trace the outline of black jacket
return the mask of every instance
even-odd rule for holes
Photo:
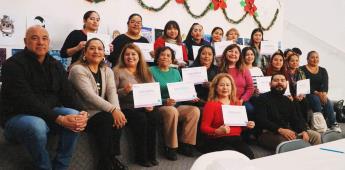
[[[43,63],[39,63],[35,54],[26,49],[22,50],[24,51],[19,52],[7,60],[2,67],[2,77],[1,98],[1,124],[3,125],[10,118],[18,114],[27,114],[37,116],[42,118],[46,121],[50,123],[54,122],[58,115],[52,111],[53,108],[59,106],[63,106],[76,109],[78,110],[80,106],[74,95],[75,95],[71,85],[68,81],[66,72],[61,64],[51,56],[47,54]]]
[[[266,92],[268,93],[261,94],[258,98],[255,104],[256,114],[256,120],[257,127],[262,129],[266,129],[270,131],[275,132],[280,128],[286,128],[291,129],[298,133],[306,130],[306,126],[303,119],[301,118],[300,114],[296,109],[292,101],[283,95],[277,95],[270,92]]]

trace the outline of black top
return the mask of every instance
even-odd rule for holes
[[[72,57],[71,64],[78,60],[82,53],[82,49],[71,56],[68,56],[67,53],[67,49],[72,48],[76,46],[82,41],[87,41],[87,35],[81,30],[73,30],[67,37],[62,47],[60,52],[61,56],[61,57],[65,58]]]
[[[323,92],[328,92],[328,74],[326,69],[322,67],[319,66],[319,70],[317,74],[314,74],[309,71],[306,67],[307,66],[302,66],[300,69],[304,72],[307,79],[310,79],[310,92],[313,93],[314,91]]]
[[[51,124],[59,116],[51,110],[55,107],[61,106],[78,109],[80,105],[75,97],[75,93],[70,83],[67,79],[67,74],[61,63],[48,54],[46,56],[44,61],[41,65],[37,59],[36,55],[25,48],[24,50],[9,58],[2,67],[1,107],[1,124],[4,125],[4,122],[13,116],[20,114],[27,114],[40,117]]]
[[[287,97],[283,95],[279,95],[271,93],[272,92],[268,92],[260,95],[257,100],[255,104],[256,114],[256,124],[259,129],[266,129],[270,131],[275,132],[280,128],[286,128],[294,130],[297,133],[299,133],[306,130],[305,123],[296,109],[292,101]]]
[[[118,36],[112,41],[112,44],[114,48],[113,52],[112,52],[108,58],[108,62],[109,60],[112,64],[112,68],[113,67],[117,64],[118,60],[119,57],[125,45],[130,43],[137,42],[145,43],[149,43],[149,42],[146,38],[141,36],[140,38],[136,40],[131,38],[124,34],[122,34]]]
[[[101,96],[102,90],[102,80],[100,68],[99,67],[97,73],[95,73],[90,70],[93,76],[97,86],[98,94],[100,96]]]
[[[188,60],[190,60],[194,61],[194,57],[193,50],[192,46],[200,46],[205,45],[209,45],[211,44],[207,41],[203,39],[202,39],[200,43],[197,43],[193,40],[185,40],[183,43],[186,45],[188,54]],[[197,55],[196,53],[195,55]]]

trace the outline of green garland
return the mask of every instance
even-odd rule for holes
[[[196,19],[204,17],[211,9],[210,8],[212,2],[209,3],[202,13],[198,15],[193,13],[190,9],[190,7],[186,0],[183,4],[186,9],[188,14],[194,18]],[[263,24],[259,21],[257,16],[255,14],[253,17],[259,28],[264,29],[262,30],[267,31],[271,29],[277,19],[279,13],[279,9],[276,9],[276,11],[274,17],[271,21],[269,25],[270,26],[265,27],[261,25]],[[166,0],[161,6],[157,8],[150,6],[146,5],[143,1],[144,0],[138,0],[139,5],[143,8],[148,10],[151,11],[157,12],[162,10],[171,0]],[[230,19],[225,9],[222,9],[222,11],[226,20],[230,23],[234,24],[238,24],[240,23],[247,17],[248,13],[247,11],[240,19],[236,20]]]

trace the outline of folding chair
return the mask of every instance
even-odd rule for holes
[[[276,154],[277,154],[281,153],[295,150],[303,148],[310,146],[311,146],[310,144],[301,139],[296,139],[294,140],[286,141],[279,144],[276,148]]]

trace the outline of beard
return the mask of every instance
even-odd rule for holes
[[[283,95],[285,92],[286,90],[287,89],[282,86],[275,86],[277,87],[272,87],[270,88],[272,93],[278,95]]]

